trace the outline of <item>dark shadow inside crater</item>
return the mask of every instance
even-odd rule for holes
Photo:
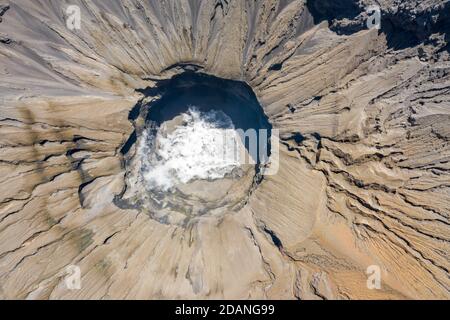
[[[225,79],[194,72],[185,72],[168,80],[160,81],[156,87],[138,90],[147,96],[161,96],[160,99],[143,107],[148,108],[146,115],[146,122],[153,122],[158,126],[165,122],[173,119],[181,114],[186,113],[193,105],[201,112],[207,112],[213,110],[221,111],[230,117],[236,129],[241,129],[246,133],[255,132],[257,137],[258,149],[257,163],[265,162],[270,155],[270,140],[272,127],[269,121],[250,86],[244,82]],[[249,151],[249,135],[241,136],[244,145]],[[267,131],[267,136],[260,134],[262,129]]]
[[[201,73],[186,71],[169,79],[157,81],[155,86],[139,90],[144,96],[129,113],[128,117],[135,129],[121,149],[123,156],[123,164],[126,170],[124,187],[121,193],[114,198],[114,202],[118,207],[145,210],[153,218],[160,222],[168,224],[185,225],[191,220],[213,211],[215,215],[237,210],[246,204],[249,196],[263,179],[264,167],[269,164],[271,150],[272,126],[270,122],[251,87],[244,82],[224,79]],[[226,129],[225,134],[232,128],[242,134],[240,138],[247,151],[245,163],[240,149],[238,163],[233,161],[230,168],[217,166],[215,157],[221,157],[232,148],[224,147],[224,154],[219,150],[222,146],[216,130],[204,139],[200,139],[211,133],[203,128],[208,128],[210,123],[212,128]],[[163,135],[177,131],[174,138],[162,143],[159,134]],[[192,114],[195,114],[195,124],[202,128],[191,136],[193,128]],[[198,159],[187,150],[192,145],[194,151],[200,153]],[[209,150],[210,142],[219,144]],[[189,179],[182,181],[180,173]],[[206,156],[201,154],[201,150],[206,150]],[[161,156],[160,150],[169,157]],[[168,162],[169,171],[164,171]],[[186,136],[189,140],[186,148]],[[148,178],[148,173],[155,175]],[[203,136],[199,139],[198,132]],[[274,131],[273,138],[277,137]],[[197,112],[192,111],[193,106]]]

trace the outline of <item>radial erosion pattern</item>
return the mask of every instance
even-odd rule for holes
[[[368,0],[339,1],[263,0],[184,0],[62,1],[0,0],[0,298],[59,299],[211,298],[344,299],[449,298],[450,216],[450,123],[449,0],[378,1],[382,12],[381,29],[366,27]],[[246,82],[253,90],[273,128],[279,129],[279,166],[277,174],[262,177],[241,204],[217,215],[207,214],[184,225],[161,222],[139,206],[127,206],[118,201],[128,183],[123,148],[136,128],[135,107],[159,98],[155,85],[185,72],[199,72],[221,78]],[[68,290],[65,278],[70,267],[79,267],[81,284],[77,290]],[[79,9],[80,25],[68,28],[68,5]],[[368,287],[368,271],[380,269],[381,288]]]

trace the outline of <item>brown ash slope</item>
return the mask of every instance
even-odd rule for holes
[[[1,0],[0,16],[0,297],[40,299],[230,298],[343,299],[449,298],[450,210],[450,114],[449,1],[379,1],[383,13],[381,30],[366,30],[364,9],[371,1],[329,1],[276,0],[254,1],[135,0],[113,1],[82,1],[18,0],[7,3]],[[272,124],[281,131],[279,174],[265,177],[243,207],[220,217],[208,216],[187,227],[160,223],[142,211],[117,207],[113,200],[125,187],[125,171],[121,149],[134,129],[128,114],[143,96],[134,90],[147,88],[184,71],[188,67],[219,77],[245,81],[252,87]],[[82,290],[67,290],[64,279],[69,264],[81,267]],[[65,24],[65,8],[74,4],[81,8],[81,30],[70,31]],[[368,290],[366,270],[369,265],[381,266],[382,289]]]

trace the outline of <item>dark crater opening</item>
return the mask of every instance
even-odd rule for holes
[[[241,129],[245,132],[250,129],[256,130],[258,141],[260,141],[259,129],[264,129],[268,130],[268,139],[270,139],[270,134],[272,127],[270,123],[250,86],[244,82],[225,79],[205,74],[192,72],[186,72],[167,80],[160,81],[156,87],[142,90],[137,90],[146,95],[161,95],[162,98],[148,106],[148,111],[145,118],[146,122],[153,122],[158,126],[165,122],[173,119],[177,116],[188,111],[191,106],[194,106],[202,112],[207,112],[213,110],[220,110],[230,117],[236,129]],[[249,144],[248,139],[243,141],[248,150]],[[267,155],[270,155],[270,150],[265,150]],[[261,142],[260,146],[266,145]],[[258,163],[262,160],[258,158]],[[270,147],[269,143],[265,144]]]
[[[169,79],[161,80],[153,87],[136,90],[145,96],[129,113],[129,119],[133,122],[135,130],[121,149],[123,155],[126,172],[126,187],[114,203],[121,207],[130,207],[145,210],[154,218],[163,223],[184,225],[193,218],[212,212],[218,214],[235,210],[245,204],[249,196],[262,179],[261,167],[266,164],[270,156],[270,143],[272,127],[269,121],[250,86],[244,82],[225,79],[197,72],[186,71]],[[169,188],[155,189],[152,183],[150,190],[147,182],[149,163],[144,159],[159,147],[158,133],[167,130],[167,125],[174,130],[185,125],[179,118],[190,112],[194,106],[199,113],[221,112],[231,119],[235,131],[241,129],[240,141],[256,163],[245,163],[236,167],[221,177],[195,177],[187,181],[181,179]],[[251,135],[256,136],[257,150],[255,159],[253,149]],[[143,152],[142,144],[149,147]]]

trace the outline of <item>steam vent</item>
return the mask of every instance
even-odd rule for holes
[[[104,1],[0,0],[0,299],[450,299],[450,0],[253,0],[144,0]]]

